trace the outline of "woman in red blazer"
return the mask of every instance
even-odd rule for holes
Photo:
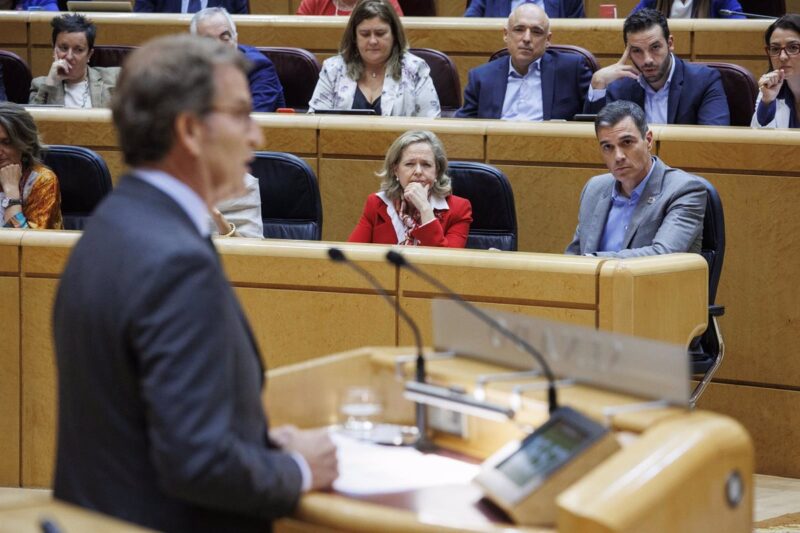
[[[377,174],[382,179],[380,192],[369,195],[358,223],[348,239],[349,242],[434,246],[461,248],[465,246],[472,218],[472,211],[470,201],[451,194],[450,178],[446,174],[447,158],[441,141],[431,131],[409,131],[400,136],[388,150],[382,171]]]

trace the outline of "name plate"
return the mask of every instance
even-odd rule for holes
[[[602,388],[653,399],[664,400],[677,405],[688,405],[690,393],[690,362],[686,348],[679,345],[613,333],[523,315],[480,308],[540,352],[551,368],[554,374]],[[539,370],[539,363],[515,343],[459,305],[451,300],[435,299],[432,304],[434,344],[437,349],[453,351],[460,355],[520,370]]]

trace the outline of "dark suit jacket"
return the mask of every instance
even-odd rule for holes
[[[6,91],[5,90],[5,84],[3,80],[3,73],[2,64],[0,64],[0,101],[7,101]]]
[[[472,209],[469,200],[451,194],[446,200],[450,210],[441,212],[440,221],[433,221],[416,229],[412,234],[418,240],[422,246],[437,246],[459,248],[465,247],[472,218]],[[398,239],[386,206],[382,199],[375,194],[371,194],[367,199],[359,222],[349,237],[348,242],[391,244],[398,244]]]
[[[135,0],[134,12],[171,13],[180,13],[182,4],[181,0]],[[249,0],[208,0],[207,7],[224,7],[230,14],[249,14]]]
[[[59,383],[58,443],[54,493],[57,498],[155,529],[169,531],[269,531],[271,520],[292,511],[300,494],[301,472],[293,458],[272,448],[262,404],[263,368],[252,334],[210,240],[202,238],[188,216],[171,198],[140,179],[128,176],[98,207],[71,255],[59,287],[53,314]]]
[[[253,47],[239,44],[238,48],[253,65],[248,75],[248,79],[252,97],[253,111],[264,112],[272,112],[281,107],[285,107],[283,89],[272,61]]]
[[[742,8],[740,4],[737,0],[711,0],[711,18],[719,18],[742,19],[747,18],[742,15],[736,15],[729,17],[727,17],[719,12],[722,9],[741,12]],[[658,0],[640,0],[639,4],[630,12],[633,13],[643,9],[648,8],[655,9]],[[701,13],[700,16],[705,17],[705,13]]]
[[[542,96],[543,104],[543,119],[571,119],[574,115],[582,112],[592,73],[581,57],[576,54],[555,52],[547,50],[541,59]],[[507,85],[510,56],[505,56],[473,69],[469,73],[467,85],[464,92],[464,104],[456,113],[455,117],[470,118],[501,118]]]
[[[730,125],[730,117],[728,103],[719,72],[715,69],[702,65],[687,63],[673,55],[676,62],[668,97],[668,124],[714,125]],[[595,114],[608,103],[618,100],[628,100],[636,103],[644,109],[645,92],[636,79],[622,78],[610,84],[605,97],[593,102],[587,99],[584,108],[586,113]]]
[[[572,241],[566,249],[566,254],[578,254],[595,253],[599,256],[609,256],[623,258],[682,252],[700,253],[701,247],[703,222],[707,199],[705,185],[694,176],[680,170],[669,167],[659,159],[655,158],[653,171],[635,208],[623,240],[623,248],[620,252],[597,251],[604,231],[611,205],[611,193],[616,181],[611,173],[592,177],[584,188],[581,195],[578,224]]]
[[[469,17],[508,17],[510,13],[511,0],[472,0],[470,4],[465,12],[464,16]],[[545,11],[549,18],[584,18],[584,0],[544,0]]]

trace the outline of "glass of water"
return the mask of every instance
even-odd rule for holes
[[[380,399],[376,390],[367,386],[354,386],[346,389],[343,394],[340,405],[340,412],[342,417],[344,429],[349,432],[366,435],[373,429],[378,422],[379,418],[382,413],[382,405]]]

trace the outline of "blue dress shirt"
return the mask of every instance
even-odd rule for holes
[[[529,65],[527,73],[523,76],[519,74],[513,66],[513,62],[509,61],[508,79],[501,117],[503,120],[530,121],[542,121],[544,117],[542,95],[541,62],[541,57]]]
[[[602,237],[599,244],[598,251],[618,252],[622,249],[625,235],[634,212],[655,165],[652,163],[649,172],[631,194],[629,198],[624,197],[620,191],[620,183],[616,182],[612,190],[611,197],[611,207],[606,222]]]

